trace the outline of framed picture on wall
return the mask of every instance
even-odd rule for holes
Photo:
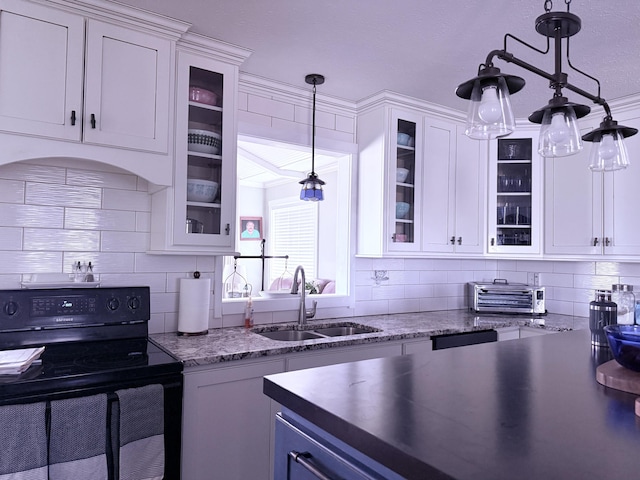
[[[260,240],[264,237],[262,236],[263,226],[262,217],[240,217],[240,240]]]

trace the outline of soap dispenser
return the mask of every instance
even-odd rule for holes
[[[254,324],[253,319],[253,314],[254,310],[253,309],[252,298],[250,295],[245,306],[244,315],[244,327],[248,329],[253,327]]]

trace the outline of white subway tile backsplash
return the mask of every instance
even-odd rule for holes
[[[150,232],[151,216],[150,212],[135,212],[135,230],[141,232]]]
[[[116,210],[135,211],[150,212],[151,203],[150,196],[147,192],[136,191],[116,190],[118,189],[105,188],[103,191],[103,208],[108,209]]]
[[[420,284],[440,284],[447,283],[448,277],[448,272],[442,270],[438,271],[420,271]]]
[[[105,187],[130,190],[136,190],[137,186],[137,176],[132,174],[117,173],[87,170],[67,169],[67,185]]]
[[[574,275],[574,288],[585,289],[611,289],[611,285],[614,284],[619,283],[619,277],[611,276],[602,276],[580,275]]]
[[[387,286],[381,285],[375,289],[374,297],[379,300],[397,299],[401,299],[405,297],[404,292],[404,285],[391,285]]]
[[[161,273],[133,273],[129,272],[123,273],[99,273],[100,269],[98,265],[96,268],[98,272],[101,284],[111,286],[148,286],[151,293],[163,293],[167,291],[166,286],[167,284],[166,275]]]
[[[46,165],[42,165],[24,162],[18,162],[0,166],[0,178],[36,182],[55,184],[64,184],[66,179],[66,169],[59,167]]]
[[[574,275],[566,273],[565,274],[551,273],[545,273],[540,275],[540,285],[544,286],[563,287],[572,287],[574,280]]]
[[[130,232],[102,231],[101,251],[106,252],[144,252],[148,250],[149,246],[149,234],[145,232]]]
[[[62,228],[64,224],[64,208],[60,207],[0,203],[0,225],[8,226],[27,227],[56,228]]]
[[[433,297],[435,289],[433,285],[417,285],[414,284],[410,285],[405,285],[405,298],[416,298]]]
[[[23,203],[25,195],[25,182],[16,180],[5,180],[0,177],[0,203]]]
[[[419,311],[420,307],[420,299],[390,299],[388,307],[390,314],[409,313]]]
[[[193,272],[196,268],[196,258],[193,256],[181,256],[149,255],[140,253],[135,255],[135,272]]]
[[[355,315],[358,316],[370,315],[389,314],[389,305],[387,300],[372,300],[374,301],[362,302],[356,302],[355,307]]]
[[[336,115],[336,122],[335,126],[336,130],[341,131],[346,133],[355,134],[355,122],[354,118],[340,115]]]
[[[88,251],[98,251],[100,248],[100,232],[85,230],[42,229],[28,228],[24,228],[24,250],[61,251],[69,249]]]
[[[85,262],[91,261],[94,268],[94,273],[100,275],[104,273],[109,273],[122,274],[135,272],[134,266],[135,264],[135,254],[130,252],[122,253],[90,252],[79,250],[81,251],[70,251],[64,253],[63,271],[70,273],[72,270],[72,265],[78,261]]]
[[[292,121],[294,120],[294,108],[293,104],[283,102],[255,95],[248,95],[247,110],[251,112]]]
[[[28,273],[61,272],[63,264],[61,252],[47,251],[23,251],[19,252],[11,251],[0,251],[0,274],[19,274]]]
[[[26,186],[25,203],[36,205],[45,205],[92,208],[101,208],[102,192],[101,188],[91,187],[75,186],[27,182]]]
[[[17,251],[22,250],[22,237],[23,229],[15,227],[0,227],[0,250],[15,250]]]
[[[72,229],[107,230],[127,231],[131,232],[136,231],[136,212],[114,210],[96,209],[66,208],[64,224],[65,228]]]

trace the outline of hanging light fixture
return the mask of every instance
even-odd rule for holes
[[[312,134],[311,171],[305,179],[299,182],[302,186],[300,197],[301,200],[310,201],[323,201],[323,192],[322,187],[326,183],[320,179],[314,170],[315,166],[315,131],[316,103],[316,85],[320,85],[324,83],[325,77],[319,74],[310,74],[305,77],[306,83],[313,85],[313,102],[312,125]]]
[[[493,64],[494,57],[516,65],[548,80],[555,93],[547,105],[529,116],[529,122],[541,124],[538,152],[545,157],[557,157],[575,154],[583,148],[582,140],[593,143],[589,169],[596,171],[605,171],[623,169],[629,164],[623,139],[636,134],[638,129],[620,126],[612,118],[608,104],[600,95],[600,84],[599,80],[574,67],[569,60],[569,38],[581,30],[581,18],[569,12],[571,0],[564,0],[567,7],[567,12],[552,12],[552,0],[545,0],[544,5],[545,13],[536,19],[535,30],[547,38],[547,50],[540,50],[510,34],[504,35],[504,49],[489,52],[484,64],[480,64],[478,76],[458,86],[455,93],[460,97],[471,100],[467,118],[466,134],[472,138],[481,139],[494,138],[510,134],[515,128],[509,95],[518,92],[524,85],[524,80],[519,77],[504,75]],[[562,89],[567,89],[604,107],[606,115],[600,127],[580,137],[577,119],[584,117],[590,112],[590,107],[572,103],[562,94]],[[553,40],[555,67],[554,73],[548,73],[516,57],[507,51],[508,37],[541,54],[548,54]],[[567,74],[562,72],[562,39],[566,39],[567,63],[571,69],[594,81],[597,86],[597,94],[590,93],[569,83]]]

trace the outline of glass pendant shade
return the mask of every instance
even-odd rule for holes
[[[489,139],[507,135],[515,130],[515,120],[510,101],[509,91],[504,77],[498,76],[489,80],[477,78],[474,83],[469,105],[465,134],[471,138],[478,139]]]
[[[300,196],[300,200],[311,201],[320,201],[324,200],[322,186],[326,183],[317,177],[316,173],[310,173],[306,179],[299,182],[302,186]]]
[[[629,165],[629,160],[623,138],[623,136],[616,130],[603,134],[599,142],[594,142],[591,150],[589,168],[593,171],[613,171],[623,169]]]
[[[575,111],[572,106],[566,106],[561,109],[557,109],[547,108],[544,112],[540,133],[538,152],[544,157],[558,157],[572,155],[580,151],[583,147],[582,141],[579,130]]]

